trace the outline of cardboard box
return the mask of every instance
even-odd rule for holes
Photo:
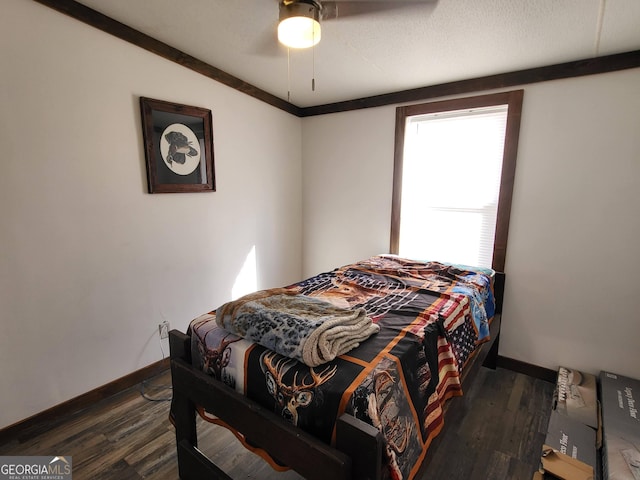
[[[553,408],[559,412],[595,429],[599,428],[599,414],[597,392],[597,380],[595,375],[582,372],[564,367],[559,367],[558,374],[554,395]]]
[[[549,423],[547,435],[545,439],[541,461],[544,472],[566,480],[592,480],[600,478],[599,469],[598,451],[596,445],[596,430],[556,410],[552,410]]]
[[[542,463],[542,467],[545,474],[543,478],[549,478],[549,474],[553,478],[564,480],[594,480],[594,470],[589,466],[579,461],[561,453],[552,450],[548,450],[543,452]]]
[[[640,415],[638,411],[640,407],[640,380],[602,371],[600,375],[600,384],[602,412],[602,423],[604,440],[603,451],[603,468],[605,480],[640,480]]]

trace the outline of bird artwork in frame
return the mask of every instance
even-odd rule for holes
[[[141,97],[140,102],[147,171],[148,193],[169,193],[215,191],[215,176],[213,154],[212,114],[210,110],[198,107],[184,105]]]

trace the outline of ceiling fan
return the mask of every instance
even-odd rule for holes
[[[279,13],[278,38],[281,43],[290,48],[308,48],[317,44],[321,38],[321,31],[320,22],[339,18],[384,12],[401,9],[431,2],[434,0],[407,0],[385,1],[350,0],[338,1],[304,0],[279,0]]]
[[[287,47],[287,56],[288,82],[287,101],[291,100],[290,70],[289,55],[290,49],[303,49],[315,46],[321,40],[321,31],[320,22],[347,17],[361,16],[400,10],[427,4],[435,4],[439,0],[337,0],[333,1],[325,0],[279,0],[279,21],[277,30],[279,43]],[[311,89],[315,92],[315,74],[311,81]]]

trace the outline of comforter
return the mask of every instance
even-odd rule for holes
[[[443,427],[443,406],[447,399],[462,394],[460,376],[467,361],[477,346],[488,339],[488,325],[494,313],[493,275],[485,270],[433,262],[421,262],[390,256],[376,256],[366,260],[338,268],[286,287],[292,294],[316,297],[341,308],[363,309],[380,331],[354,349],[318,366],[310,366],[231,333],[217,324],[214,311],[195,319],[191,324],[193,362],[202,370],[280,415],[286,420],[330,444],[334,441],[336,417],[347,412],[379,429],[386,442],[387,478],[413,478],[431,442]]]

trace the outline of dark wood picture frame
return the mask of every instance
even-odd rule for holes
[[[215,179],[213,147],[212,114],[210,110],[198,107],[183,105],[144,97],[140,97],[141,117],[146,160],[148,188],[149,193],[169,193],[215,191]]]

